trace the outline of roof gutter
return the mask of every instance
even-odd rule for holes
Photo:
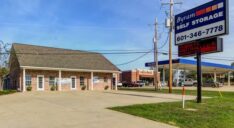
[[[41,67],[27,66],[20,66],[21,69],[25,69],[40,70],[47,70],[60,71],[58,70],[65,71],[72,71],[87,72],[92,72],[107,73],[122,73],[120,71],[108,70],[97,70],[83,69],[77,69],[63,68],[59,68],[45,67]]]

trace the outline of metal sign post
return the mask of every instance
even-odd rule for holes
[[[197,83],[198,81],[197,88],[197,103],[201,103],[202,101],[202,78],[201,63],[201,53],[199,50],[197,53]]]

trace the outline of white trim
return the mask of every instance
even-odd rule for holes
[[[122,73],[120,71],[106,70],[97,70],[83,69],[77,69],[63,68],[57,68],[45,67],[41,67],[27,66],[21,66],[21,68],[29,69],[33,69],[48,70],[56,70],[71,71],[76,71],[89,72],[93,72],[108,73]]]
[[[94,83],[93,82],[93,72],[91,72],[91,90],[93,90]]]
[[[165,79],[165,66],[163,66],[163,86],[167,85],[166,84]],[[185,77],[185,76],[184,75],[184,77]]]
[[[59,72],[59,79],[58,90],[61,91],[62,89],[61,81],[62,77],[61,79],[62,76],[62,73],[60,69]]]
[[[45,80],[44,79],[44,75],[37,75],[37,87],[37,91],[44,91],[44,87]],[[39,79],[38,78],[41,77],[43,78],[42,85],[43,87],[41,88],[39,88]]]
[[[113,76],[115,81],[112,83],[115,83],[114,91],[115,89],[117,91],[118,90],[118,86],[116,85],[118,85],[118,81],[117,78],[118,78],[117,74],[113,73]]]
[[[231,82],[230,78],[231,72],[228,72],[228,86],[231,86]]]
[[[218,81],[217,80],[217,75],[215,71],[214,73],[214,82]]]
[[[25,68],[23,68],[23,90],[21,91],[25,92],[26,91],[26,87],[25,74]]]
[[[76,76],[71,76],[71,78],[70,76],[71,80],[70,89],[73,90],[77,90],[77,82],[76,84],[77,80]],[[72,88],[72,78],[75,78],[75,88]]]

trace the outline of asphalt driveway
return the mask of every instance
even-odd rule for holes
[[[150,103],[165,102],[177,101],[181,99],[181,96],[177,95],[158,94],[137,92],[119,91],[98,92],[94,91],[88,91],[86,92],[41,92],[19,93],[4,96],[0,96],[0,124],[2,128],[156,128],[160,128],[173,127],[168,125],[156,122],[122,113],[117,112],[107,109],[107,107],[122,106],[134,104]],[[190,99],[194,99],[194,97],[186,97]]]

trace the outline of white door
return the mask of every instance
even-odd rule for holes
[[[38,75],[37,78],[37,90],[40,91],[44,91],[44,76],[40,75]]]
[[[77,77],[73,76],[71,78],[71,90],[76,90],[76,78]]]

